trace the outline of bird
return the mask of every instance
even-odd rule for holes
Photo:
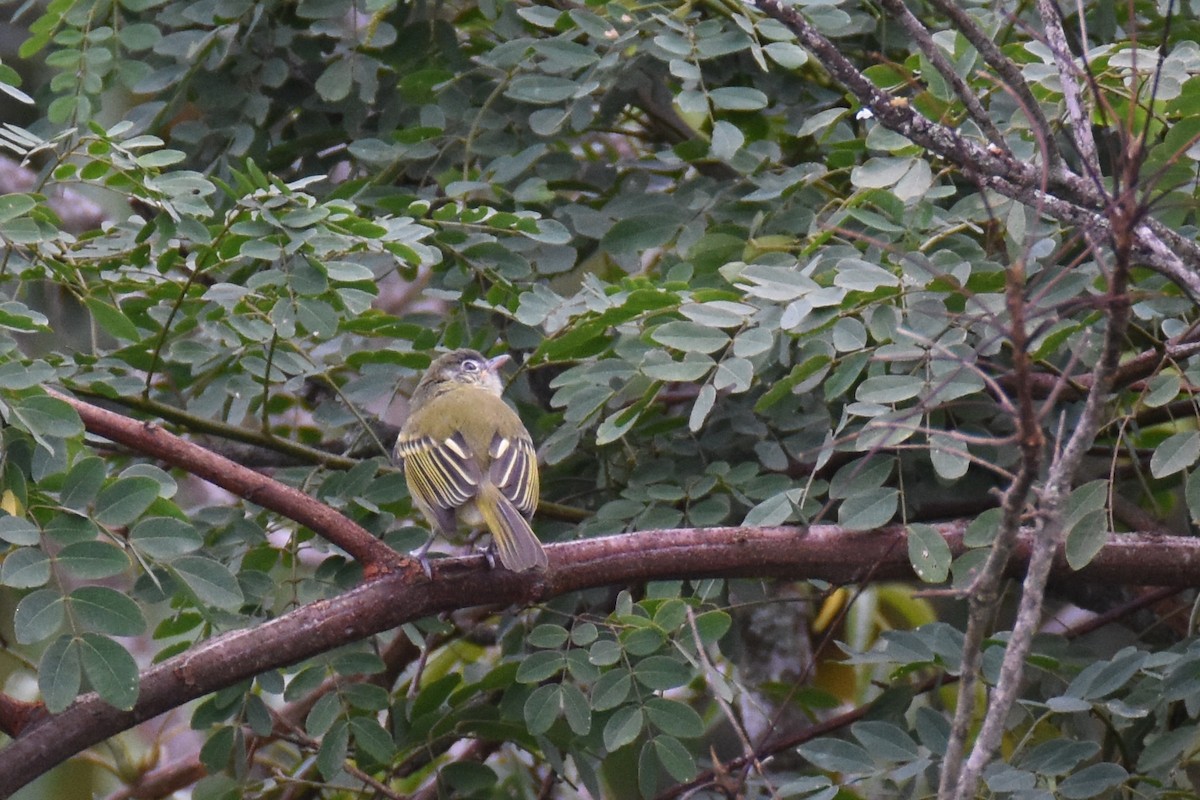
[[[514,572],[547,569],[547,554],[528,522],[539,499],[539,471],[532,439],[516,412],[501,398],[503,388],[498,370],[511,359],[506,353],[489,359],[473,349],[456,349],[435,359],[420,380],[410,400],[410,412],[398,436],[393,457],[402,464],[410,496],[431,527],[431,536],[417,556],[428,573],[425,555],[436,533],[450,538],[461,525],[491,532],[493,549],[503,567]]]

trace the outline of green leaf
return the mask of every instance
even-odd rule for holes
[[[647,687],[654,690],[665,690],[675,688],[686,684],[692,677],[692,670],[685,664],[674,657],[657,655],[645,658],[638,662],[634,671],[637,681]]]
[[[554,649],[559,648],[568,641],[570,634],[566,628],[560,625],[544,623],[535,627],[526,637],[526,642],[531,646],[546,649]]]
[[[863,402],[878,403],[888,405],[901,402],[918,396],[925,385],[924,379],[916,376],[890,374],[876,376],[868,378],[861,383],[856,391],[856,399]]]
[[[644,717],[642,709],[636,706],[625,706],[618,709],[607,722],[603,731],[603,739],[606,750],[611,753],[633,742],[641,732],[644,722]]]
[[[808,62],[808,54],[803,48],[790,42],[770,42],[763,47],[763,52],[779,65],[787,69],[797,69]],[[847,109],[832,109],[821,114],[827,114],[831,112],[841,112],[834,117],[832,122],[849,112]],[[807,135],[812,131],[807,131],[796,135]]]
[[[614,669],[603,674],[592,686],[591,697],[591,706],[597,711],[606,711],[621,705],[629,695],[632,688],[632,678],[628,671],[623,669]]]
[[[761,413],[765,411],[793,392],[794,388],[798,385],[827,367],[832,363],[832,359],[827,355],[822,355],[813,356],[794,366],[787,376],[774,383],[755,404],[754,411]]]
[[[905,730],[891,723],[873,720],[854,723],[851,727],[851,732],[854,737],[875,759],[897,763],[903,763],[916,760],[921,755],[918,746]]]
[[[639,370],[653,380],[668,382],[695,382],[707,375],[716,364],[710,357],[695,353],[689,353],[680,361],[676,361],[663,351],[654,350],[647,354],[647,358]],[[607,400],[608,393],[606,390],[604,395]]]
[[[734,356],[726,358],[719,363],[712,379],[712,384],[715,391],[719,392],[728,391],[731,395],[747,391],[751,386],[754,376],[754,366],[751,361]]]
[[[516,674],[516,681],[520,683],[539,683],[559,674],[566,666],[563,654],[558,651],[543,651],[533,653],[522,659]]]
[[[646,700],[645,711],[649,723],[663,732],[677,737],[690,738],[701,736],[704,732],[704,724],[699,714],[689,706],[677,701],[665,698],[657,697]]]
[[[37,201],[32,195],[24,194],[5,194],[0,196],[0,223],[7,222],[20,216],[26,215],[38,205]]]
[[[146,621],[138,604],[126,595],[111,588],[100,586],[84,586],[73,591],[69,596],[71,612],[81,625],[96,632],[116,636],[137,636],[146,630]]]
[[[580,689],[573,684],[561,684],[561,703],[564,716],[572,732],[579,736],[585,736],[591,731],[592,721],[591,709],[586,698]]]
[[[582,88],[578,83],[566,78],[544,75],[522,75],[513,79],[504,95],[518,101],[542,105],[556,104],[571,98]]]
[[[831,738],[820,738],[802,745],[798,749],[800,755],[807,759],[820,769],[832,772],[848,773],[852,774],[873,771],[874,765],[870,755],[865,749],[853,743]]]
[[[1148,408],[1155,408],[1163,406],[1178,397],[1182,387],[1182,379],[1180,375],[1172,372],[1155,375],[1147,381],[1147,391],[1142,400],[1142,404]]]
[[[886,487],[879,487],[874,489],[868,489],[850,496],[843,500],[838,512],[839,524],[851,531],[864,531],[876,529],[891,522],[898,507],[898,490]]]
[[[691,754],[675,737],[667,735],[659,735],[646,744],[653,747],[656,758],[671,777],[677,781],[683,782],[691,780],[696,774],[696,764]]]
[[[178,488],[178,484],[170,474],[158,467],[151,464],[137,463],[123,470],[120,474],[120,478],[147,477],[155,481],[159,487],[159,497],[170,498],[174,496]]]
[[[55,370],[42,360],[34,360],[28,363],[17,361],[10,361],[0,364],[0,388],[12,390],[24,390],[47,383],[55,378]]]
[[[34,588],[45,585],[49,581],[51,572],[51,559],[42,549],[35,547],[22,547],[8,553],[0,564],[0,584],[16,588]]]
[[[40,313],[32,310],[22,303],[15,301],[0,302],[0,327],[20,332],[51,332],[47,317]]]
[[[200,603],[226,610],[237,610],[245,601],[242,591],[235,578],[225,566],[214,560],[204,556],[183,556],[169,563],[170,569],[188,588]]]
[[[152,558],[167,560],[192,552],[203,546],[203,540],[192,525],[184,521],[169,517],[147,517],[138,522],[130,532],[130,541],[134,548]]]
[[[1191,520],[1194,524],[1200,524],[1200,470],[1192,470],[1188,472],[1185,485],[1185,497]],[[3,538],[3,532],[0,530],[0,538]]]
[[[557,684],[547,684],[538,687],[529,695],[523,707],[523,716],[527,727],[530,733],[536,736],[542,735],[548,732],[559,715],[561,704],[561,686]]]
[[[382,687],[366,683],[356,682],[346,685],[340,692],[344,702],[354,708],[366,711],[382,711],[388,707],[389,700],[387,692]],[[354,674],[367,674],[356,669],[352,671],[338,668],[339,674],[345,675]]]
[[[713,644],[720,640],[728,631],[732,624],[732,618],[729,613],[721,610],[712,610],[695,616],[696,627],[702,641],[707,644]]]
[[[632,255],[648,249],[662,246],[678,233],[680,221],[672,215],[650,213],[617,221],[601,238],[601,247],[608,252],[617,255]]]
[[[139,517],[159,495],[159,483],[153,479],[148,477],[133,477],[119,479],[99,493],[95,504],[94,519],[102,525],[113,527],[128,525]]]
[[[79,694],[82,678],[79,648],[75,639],[64,634],[54,641],[43,653],[38,670],[38,685],[42,700],[50,713],[55,714],[67,708]]]
[[[218,728],[209,736],[200,749],[199,760],[207,770],[214,773],[230,768],[236,744],[236,732],[233,726],[225,725]]]
[[[679,307],[679,312],[693,322],[708,328],[738,328],[747,324],[756,311],[755,307],[746,303],[718,300],[699,303],[688,303]]]
[[[396,747],[392,738],[383,728],[374,717],[357,715],[350,718],[350,726],[354,741],[360,751],[364,752],[378,763],[383,764],[391,764],[396,754]]]
[[[75,410],[67,403],[59,399],[43,395],[35,395],[22,399],[11,406],[14,422],[44,444],[42,437],[67,438],[83,434],[83,424]]]
[[[323,738],[317,755],[316,764],[323,778],[331,783],[344,769],[349,749],[350,728],[346,720],[338,720]]]
[[[330,102],[335,102],[343,100],[348,96],[352,87],[352,68],[355,60],[345,57],[341,57],[333,60],[317,79],[314,87],[321,98]]]
[[[768,104],[768,96],[763,92],[753,88],[737,86],[738,87],[719,87],[710,91],[709,96],[714,108],[718,110],[739,111],[756,111],[765,108]]]
[[[983,511],[970,522],[964,535],[964,544],[968,547],[987,547],[994,541],[1002,521],[1003,511],[997,507]]]
[[[1065,553],[1068,564],[1075,570],[1082,569],[1097,555],[1109,539],[1108,515],[1102,510],[1087,514],[1072,527],[1066,538]]]
[[[702,385],[689,415],[688,424],[689,430],[694,433],[700,431],[704,423],[715,404],[717,396],[715,387],[711,384]]]
[[[305,732],[311,737],[320,737],[325,735],[331,728],[333,724],[344,712],[344,707],[336,692],[329,692],[319,697],[310,710],[305,720]]]
[[[1200,433],[1193,431],[1171,435],[1158,446],[1151,457],[1150,464],[1151,475],[1156,478],[1162,478],[1192,467],[1200,456]]]
[[[1191,751],[1197,738],[1198,730],[1197,725],[1186,725],[1160,735],[1147,737],[1147,743],[1137,762],[1137,770],[1144,772],[1156,771],[1167,767],[1174,768],[1184,752]]]
[[[1117,763],[1104,762],[1091,765],[1071,775],[1060,783],[1057,788],[1058,796],[1068,800],[1084,800],[1088,798],[1096,797],[1125,782],[1129,777],[1127,770]]]
[[[1042,775],[1065,775],[1081,763],[1100,752],[1100,746],[1093,741],[1071,741],[1067,739],[1054,739],[1035,746],[1019,760],[1021,768]]]
[[[84,633],[78,641],[83,671],[92,687],[104,701],[121,710],[132,709],[138,697],[138,671],[136,663],[125,648],[113,640],[95,633]]]
[[[103,541],[83,541],[70,544],[60,550],[55,559],[56,563],[78,579],[101,579],[120,574],[128,569],[130,565],[129,558],[121,548]]]
[[[106,473],[104,462],[99,457],[89,456],[80,459],[74,464],[68,473],[59,499],[65,507],[76,510],[84,510],[92,503],[103,484]]]
[[[710,153],[712,158],[720,160],[731,160],[743,146],[745,142],[745,136],[739,128],[731,123],[724,120],[719,120],[714,123],[711,136]]]
[[[651,338],[659,343],[680,351],[706,354],[714,352],[727,346],[730,340],[728,335],[718,329],[708,327],[689,321],[672,321],[659,326],[651,331]]]
[[[909,524],[908,529],[908,554],[915,573],[923,581],[929,583],[940,583],[947,579],[952,559],[952,554],[948,544],[934,527],[923,524]]]
[[[41,540],[41,530],[31,522],[23,517],[9,516],[2,516],[0,520],[0,540],[17,545],[37,545]]]
[[[141,337],[136,327],[128,317],[118,308],[108,304],[93,295],[85,299],[85,303],[93,318],[100,327],[115,338],[130,341],[138,341]]]
[[[741,524],[747,527],[772,527],[780,525],[794,517],[797,511],[797,502],[803,491],[799,489],[792,489],[772,496],[752,507]]]
[[[930,459],[937,475],[943,479],[949,481],[957,480],[966,474],[970,466],[969,450],[966,442],[948,433],[940,432],[930,432],[929,436],[930,454]]]
[[[15,610],[13,620],[13,628],[18,644],[30,644],[41,641],[58,632],[65,619],[65,599],[57,590],[47,589],[39,589],[22,598]]]

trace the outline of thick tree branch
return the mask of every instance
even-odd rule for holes
[[[90,693],[65,710],[34,724],[0,752],[0,798],[4,798],[60,762],[116,734],[189,701],[271,669],[285,667],[353,641],[435,613],[480,605],[529,605],[582,589],[650,580],[713,577],[769,577],[854,582],[868,575],[874,580],[912,579],[902,527],[852,533],[837,526],[814,526],[808,530],[793,527],[688,529],[649,531],[548,546],[552,568],[544,575],[488,570],[483,556],[435,561],[432,581],[419,572],[389,572],[334,599],[315,602],[253,628],[228,632],[147,670],[141,676],[139,699],[131,711],[112,708]],[[1053,574],[1064,579],[1131,584],[1187,586],[1200,583],[1200,539],[1116,534],[1084,571],[1072,573],[1061,554],[1055,559]],[[962,538],[967,522],[937,525],[955,553],[963,553]],[[1009,570],[1017,575],[1029,557],[1033,538],[1024,534],[1017,542]]]

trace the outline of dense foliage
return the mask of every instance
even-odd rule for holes
[[[684,527],[834,523],[851,532],[903,523],[916,576],[966,588],[999,536],[1036,521],[1045,489],[1047,527],[1063,537],[1070,566],[1084,567],[1116,531],[1188,534],[1200,510],[1200,436],[1195,427],[1196,217],[1200,63],[1193,10],[1162,3],[1082,3],[1063,10],[1076,87],[1067,91],[1044,3],[912,4],[913,19],[898,3],[680,4],[449,2],[56,1],[15,6],[24,42],[0,62],[4,105],[0,150],[31,184],[0,196],[0,482],[0,691],[58,714],[89,689],[116,708],[134,708],[140,671],[226,631],[255,626],[306,603],[341,596],[363,579],[363,566],[307,528],[93,436],[57,390],[162,425],[318,498],[403,552],[425,540],[389,451],[405,396],[438,349],[510,351],[522,365],[508,392],[540,447],[544,506],[535,526],[545,542]],[[573,593],[527,610],[476,610],[424,621],[231,686],[188,709],[195,739],[169,748],[161,726],[121,735],[122,755],[97,750],[123,785],[172,774],[198,798],[288,796],[306,781],[319,796],[387,795],[656,797],[702,775],[705,796],[929,796],[936,792],[956,701],[950,686],[971,646],[957,602],[933,603],[864,572],[861,590],[705,577]],[[1036,639],[1024,689],[981,793],[1023,797],[1174,796],[1191,791],[1200,654],[1188,627],[1138,622],[1079,637]],[[980,657],[984,682],[997,682],[1011,609],[1002,607]],[[930,523],[950,518],[969,525],[959,559]],[[1077,461],[1059,460],[1074,430],[1092,431]],[[94,203],[96,221],[72,225],[73,213]],[[885,100],[871,101],[846,64]]]

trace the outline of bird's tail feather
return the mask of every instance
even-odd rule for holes
[[[495,486],[485,482],[476,501],[476,505],[492,537],[501,564],[510,571],[519,572],[535,569],[545,569],[548,564],[547,554],[527,521],[512,503]]]

